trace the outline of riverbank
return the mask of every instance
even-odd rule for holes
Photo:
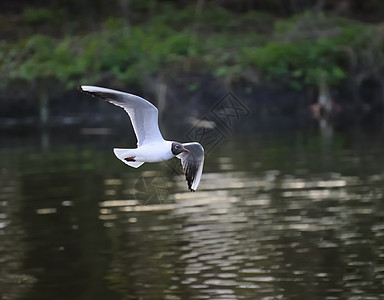
[[[4,117],[36,115],[46,114],[45,110],[66,112],[68,101],[56,106],[52,101],[60,95],[71,95],[79,84],[98,84],[139,93],[155,100],[164,96],[181,95],[180,99],[198,99],[209,102],[209,97],[195,97],[217,85],[220,92],[231,91],[253,101],[262,101],[254,106],[263,105],[264,100],[277,111],[295,110],[303,100],[296,100],[287,108],[286,100],[274,100],[282,89],[297,98],[305,98],[305,108],[325,94],[329,101],[353,110],[382,110],[384,29],[380,22],[368,23],[336,11],[309,7],[287,15],[254,7],[242,9],[203,1],[190,5],[158,1],[146,5],[133,1],[130,8],[119,13],[107,11],[103,15],[93,7],[92,13],[81,11],[75,14],[67,7],[29,7],[7,16],[2,22],[13,22],[19,29],[3,26],[1,34],[5,37],[0,45],[0,100],[2,104]],[[168,93],[157,95],[164,86]],[[262,93],[270,95],[263,100]],[[199,102],[191,106],[200,107]]]
[[[317,92],[313,89],[308,89],[301,91],[286,87],[274,85],[247,86],[241,85],[225,86],[221,82],[210,77],[181,78],[179,82],[173,82],[168,85],[164,83],[155,82],[146,89],[131,89],[127,86],[124,90],[138,94],[153,102],[160,110],[160,119],[174,118],[178,116],[188,116],[180,121],[186,129],[202,125],[197,123],[201,120],[216,121],[214,109],[222,103],[230,104],[235,103],[241,110],[242,118],[246,113],[249,118],[261,120],[260,127],[264,130],[283,130],[287,127],[317,126],[317,121],[322,119],[336,127],[355,126],[360,126],[364,123],[374,124],[382,128],[383,111],[380,94],[371,89],[364,89],[366,102],[364,106],[358,106],[351,101],[350,91],[344,89],[339,93],[332,93],[332,98],[337,105],[336,111],[332,114],[327,116],[314,114],[312,107],[316,104]],[[0,118],[0,130],[9,130],[17,132],[18,129],[33,128],[73,128],[83,127],[96,128],[113,127],[123,125],[128,126],[129,122],[124,113],[107,103],[100,101],[82,93],[77,88],[66,92],[54,93],[48,98],[46,110],[47,114],[46,122],[42,123],[38,96],[31,96],[8,102],[9,98],[0,98],[1,111]],[[198,87],[193,90],[187,88],[192,81]],[[100,85],[108,87],[107,82]]]

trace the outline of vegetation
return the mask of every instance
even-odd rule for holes
[[[284,82],[295,88],[299,89],[306,85],[317,85],[323,80],[332,85],[337,85],[344,79],[352,79],[356,69],[365,70],[371,67],[370,61],[365,60],[369,57],[376,62],[377,66],[383,66],[383,52],[378,49],[384,46],[381,33],[382,25],[368,25],[346,19],[327,16],[322,13],[314,13],[307,12],[297,15],[287,20],[276,22],[273,40],[258,48],[244,48],[242,59],[248,64],[263,71],[267,76]]]
[[[129,14],[125,16],[110,15],[106,18],[93,13],[79,11],[75,22],[70,21],[72,1],[68,1],[66,8],[26,8],[19,13],[16,24],[24,28],[21,37],[7,39],[0,43],[0,80],[2,89],[7,90],[21,83],[36,91],[42,83],[51,82],[59,83],[62,89],[72,89],[81,83],[94,84],[102,81],[112,82],[116,85],[140,85],[153,76],[163,75],[169,80],[183,73],[209,74],[228,83],[239,81],[258,82],[267,80],[282,83],[298,89],[308,86],[318,86],[320,81],[332,85],[338,85],[345,80],[363,80],[365,76],[371,76],[372,70],[378,70],[383,67],[384,32],[382,24],[370,24],[339,16],[335,13],[312,9],[284,17],[270,11],[252,9],[234,10],[211,2],[199,1],[190,5],[178,5],[165,1],[131,1]],[[57,1],[52,2],[57,6]]]

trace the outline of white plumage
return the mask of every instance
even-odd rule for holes
[[[121,161],[130,166],[137,168],[146,162],[156,162],[165,161],[175,157],[180,158],[186,177],[188,187],[191,191],[195,191],[199,184],[202,173],[204,161],[204,149],[199,143],[195,142],[182,144],[177,142],[164,140],[158,126],[158,110],[154,105],[141,97],[123,92],[105,88],[93,86],[80,86],[81,91],[88,93],[96,97],[98,97],[122,108],[127,112],[131,120],[137,139],[137,148],[133,149],[126,149],[114,148],[114,153]]]

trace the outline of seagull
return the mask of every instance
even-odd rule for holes
[[[101,87],[94,86],[82,85],[80,90],[93,96],[107,101],[124,109],[128,114],[132,123],[137,139],[137,148],[131,149],[114,148],[113,150],[116,157],[126,164],[132,167],[137,168],[146,162],[159,162],[168,160],[175,157],[180,158],[189,190],[194,192],[198,186],[202,175],[204,160],[204,149],[198,142],[180,143],[180,142],[164,140],[158,126],[158,109],[148,101],[136,95]]]

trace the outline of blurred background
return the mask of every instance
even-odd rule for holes
[[[3,1],[0,9],[0,299],[330,299],[384,299],[384,122],[384,2],[377,0],[220,0],[175,1],[103,0]],[[179,161],[144,165],[138,169],[129,168],[114,157],[112,147],[135,147],[136,141],[129,119],[123,110],[78,92],[78,86],[83,84],[109,87],[141,95],[159,107],[161,132],[167,140],[198,141],[206,148],[206,159],[202,180],[196,193],[188,192]]]

